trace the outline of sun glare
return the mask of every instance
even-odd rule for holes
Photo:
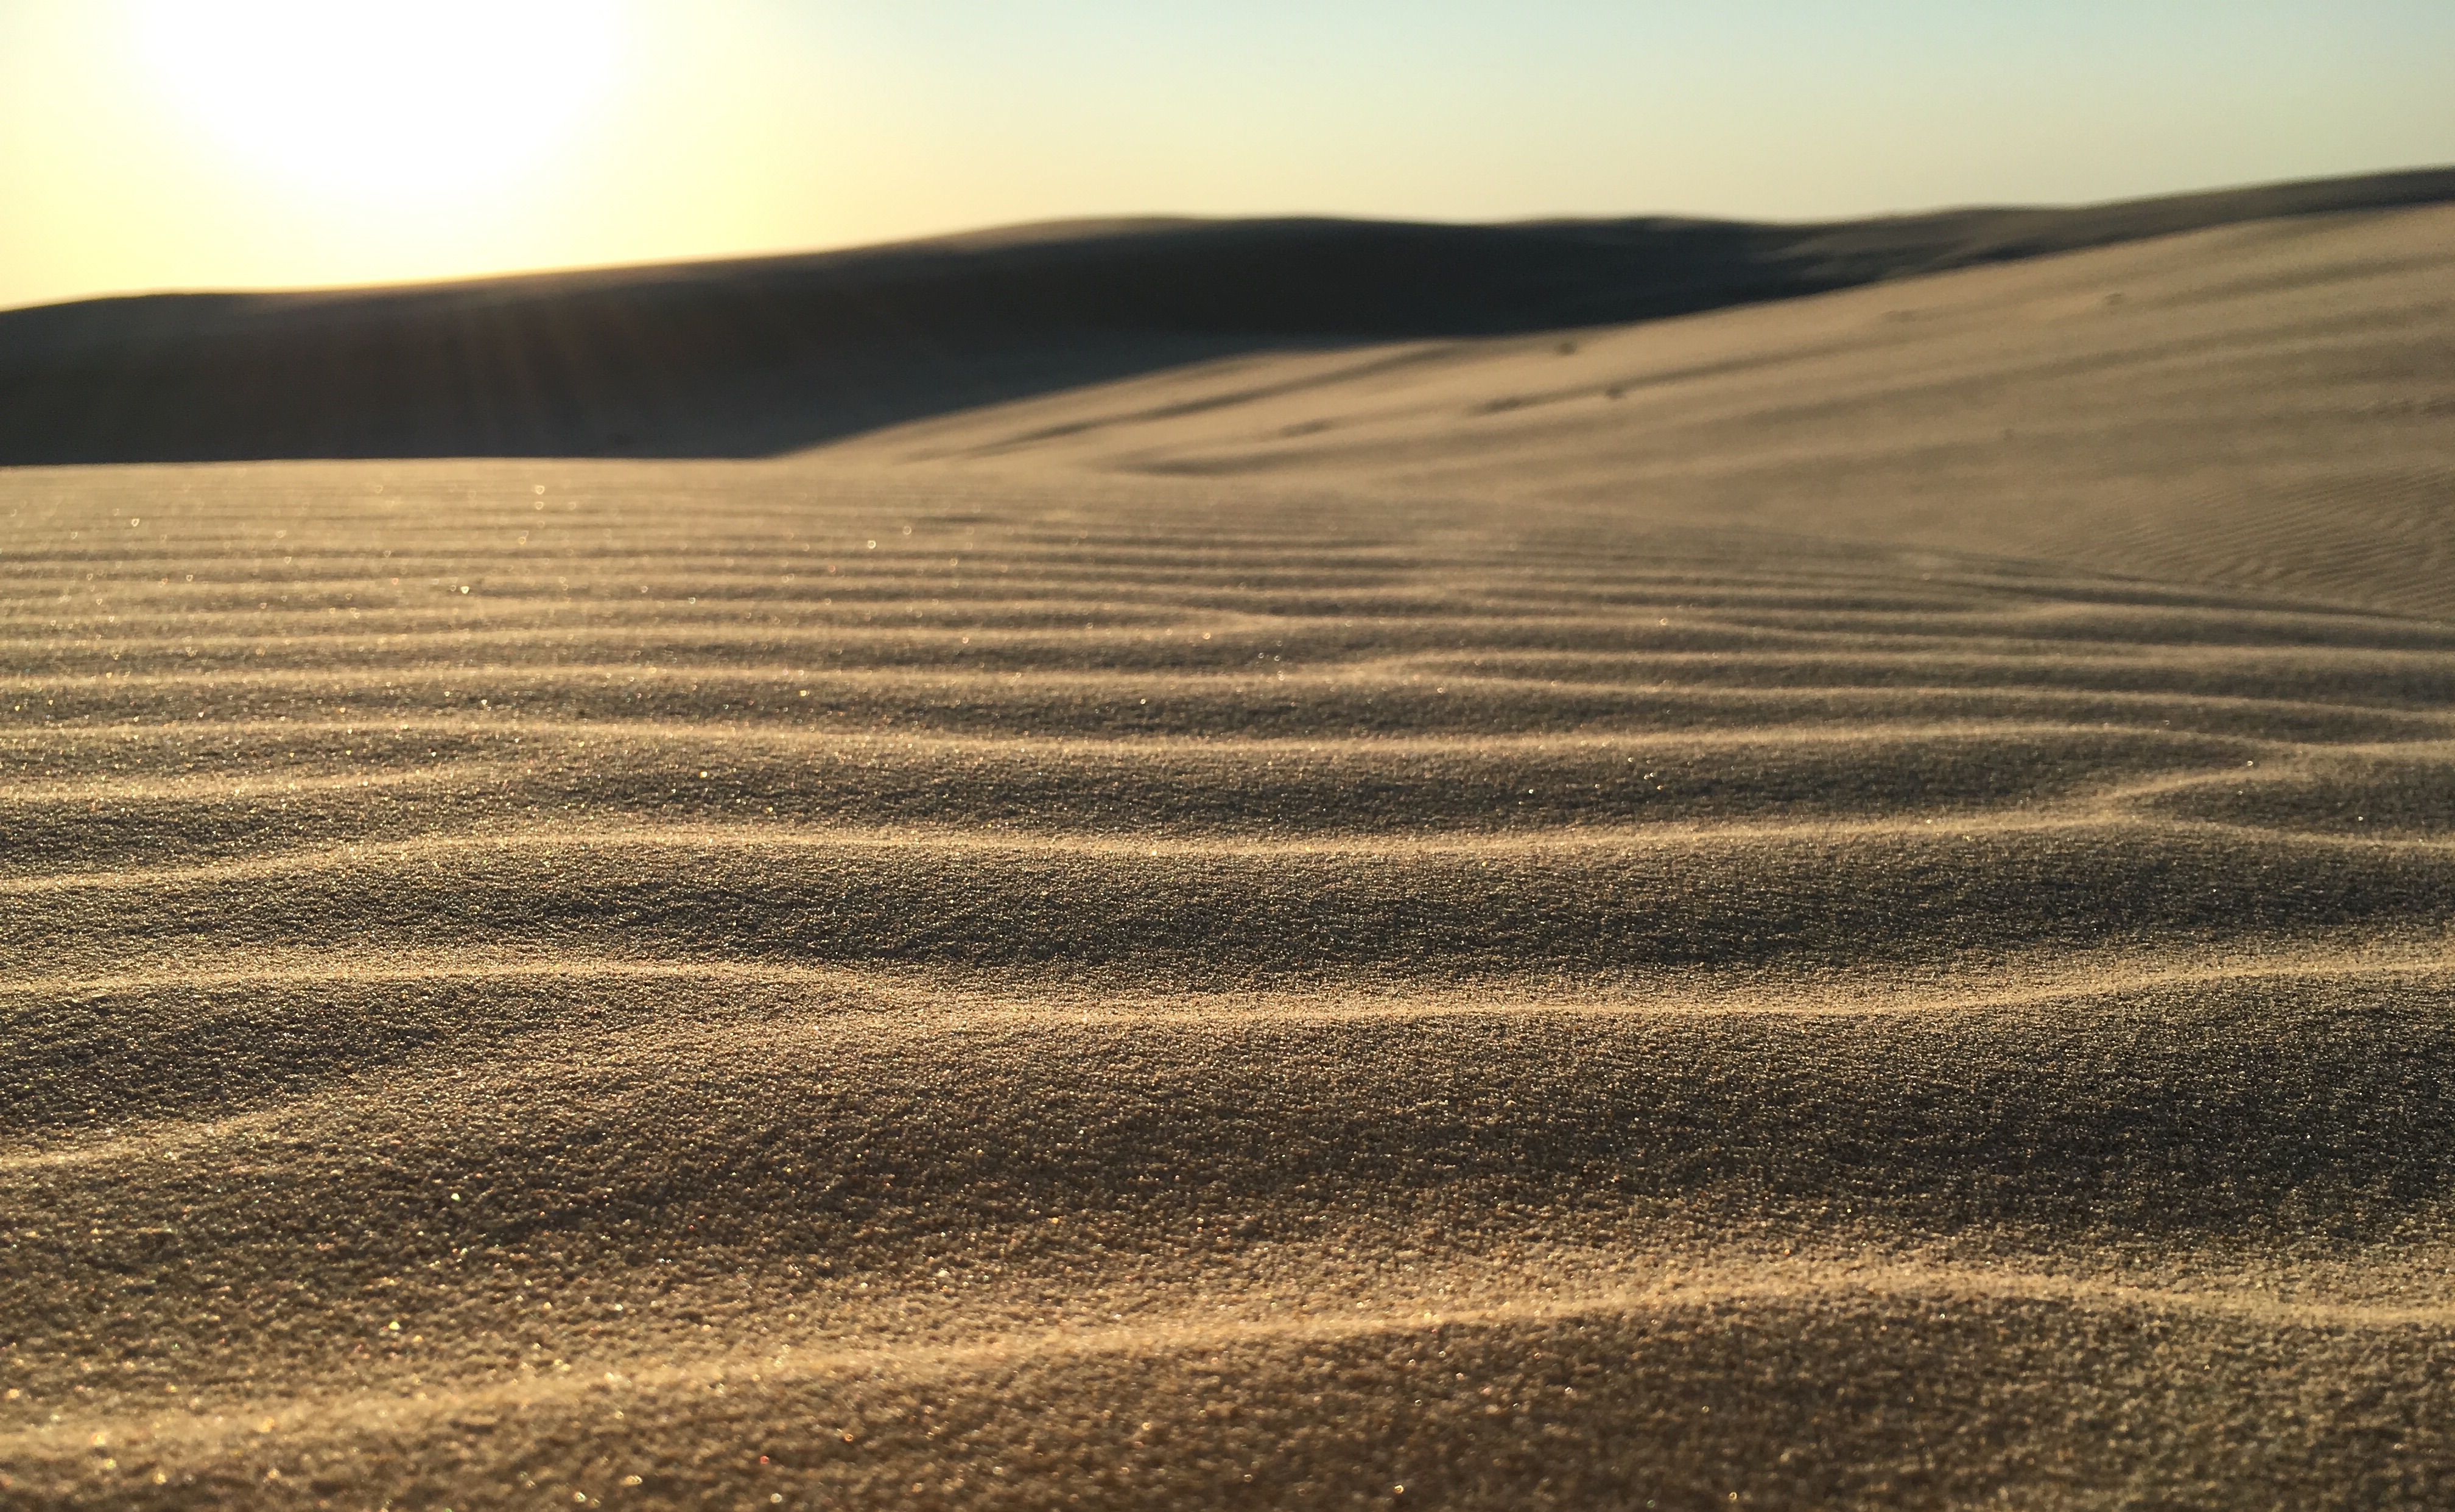
[[[492,187],[542,164],[612,85],[622,42],[622,10],[604,0],[139,0],[134,9],[138,46],[178,111],[244,166],[331,194],[375,199],[447,195]]]

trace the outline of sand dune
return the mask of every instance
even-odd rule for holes
[[[770,462],[412,461],[9,470],[0,501],[0,1501],[13,1506],[2437,1505],[2455,1496],[2455,629],[2437,565],[2451,559],[2449,212],[2426,209],[2235,227],[1618,330],[1255,357],[944,418]]]
[[[852,456],[964,459],[1246,479],[1280,476],[1407,496],[1574,502],[1668,524],[2005,554],[2161,580],[2226,583],[2295,598],[2455,615],[2455,559],[2445,503],[2454,488],[2455,209],[2429,210],[2265,222],[1833,293],[1811,301],[1535,338],[1247,359],[887,431],[843,448]]]
[[[2210,227],[2455,201],[2455,170],[2435,169],[2062,209],[1981,208],[1828,224],[1773,225],[1665,218],[1458,226],[1321,219],[1095,221],[1027,227],[823,254],[605,270],[391,289],[243,294],[153,294],[0,312],[0,461],[8,464],[470,455],[752,456],[773,454],[890,425],[1234,354],[1349,348],[1360,342],[1481,335],[1647,319]]]

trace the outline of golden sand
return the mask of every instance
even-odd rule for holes
[[[0,483],[0,1503],[31,1507],[2434,1505],[2455,1497],[2455,211],[2252,225],[1610,332],[1236,360],[929,421],[777,462],[380,462],[13,470]]]

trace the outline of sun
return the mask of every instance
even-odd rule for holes
[[[607,94],[619,64],[625,28],[621,5],[601,0],[135,0],[136,44],[175,111],[242,166],[329,194],[375,200],[445,196],[494,187],[539,167]]]

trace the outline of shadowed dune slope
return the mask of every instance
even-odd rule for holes
[[[1972,492],[1959,550],[1919,511],[1809,536],[1529,477],[1495,500],[1339,473],[1124,477],[1022,457],[870,467],[825,455],[780,463],[407,462],[14,471],[0,487],[0,1499],[11,1506],[1617,1506],[2443,1504],[2455,1491],[2455,625],[2380,604],[2228,581],[2222,539],[2164,577],[1979,549],[2022,527]],[[2147,538],[2198,533],[2186,490]]]
[[[296,293],[146,295],[0,312],[0,464],[466,455],[757,456],[906,421],[1234,354],[1635,321],[2250,220],[2379,210],[2455,199],[2455,169],[2259,187],[2075,209],[1978,209],[1823,225],[1770,225],[1666,219],[1451,226],[1311,219],[1074,222],[816,255],[561,273],[447,285]]]

